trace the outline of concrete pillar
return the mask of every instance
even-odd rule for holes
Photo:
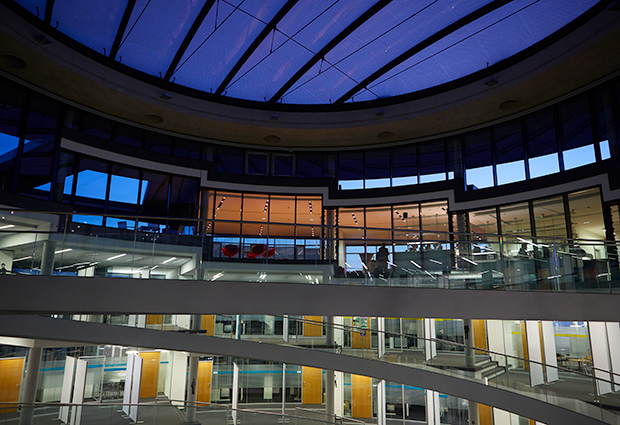
[[[468,368],[475,368],[475,355],[474,344],[473,323],[473,319],[467,319],[463,321],[464,334],[465,348],[465,366]]]
[[[469,402],[468,400],[468,411],[469,425],[479,425],[479,410],[478,403],[474,402],[470,400]]]
[[[281,392],[282,396],[282,415],[285,415],[286,394],[286,363],[282,363],[282,388]],[[284,424],[284,419],[282,423]]]
[[[328,417],[326,420],[332,422],[334,418],[335,410],[335,374],[333,370],[325,370],[326,374],[326,388],[325,397],[326,413]]]
[[[325,317],[326,321],[326,345],[329,347],[333,347],[335,342],[334,335],[334,327],[335,321],[334,316],[327,316]]]
[[[35,403],[36,399],[36,395],[42,354],[42,348],[38,347],[31,347],[28,352],[28,355],[25,380],[23,389],[21,402],[25,404]],[[20,413],[19,425],[33,425],[34,406],[23,406]]]
[[[232,425],[237,425],[237,413],[239,398],[239,367],[237,363],[233,361],[233,385],[231,390],[232,392]]]
[[[47,240],[43,242],[42,255],[40,270],[40,275],[53,275],[54,258],[54,254],[56,249],[56,241],[51,240]]]
[[[186,409],[186,423],[200,423],[196,421],[196,411],[197,389],[199,355],[192,353],[189,359],[189,369],[187,382]],[[198,332],[201,329],[202,317],[201,315],[192,315],[192,331]]]
[[[381,358],[385,353],[385,318],[383,317],[378,317],[377,319],[378,341],[378,357]]]

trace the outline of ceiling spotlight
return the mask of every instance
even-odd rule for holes
[[[497,85],[499,83],[493,78],[489,78],[488,80],[484,81],[484,85],[485,84],[490,87],[493,87]]]
[[[161,100],[165,101],[169,101],[172,97],[172,95],[167,93],[163,93],[160,97]]]
[[[40,35],[35,37],[35,41],[41,45],[47,45],[52,43],[52,41],[44,34]]]

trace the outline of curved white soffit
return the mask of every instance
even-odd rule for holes
[[[128,327],[22,315],[0,315],[0,335],[24,337],[36,339],[64,340],[80,343],[103,343],[230,356],[302,365],[363,375],[425,388],[486,404],[552,425],[578,424],[585,425],[605,423],[590,417],[529,397],[434,371],[418,369],[379,361],[305,349],[206,336]],[[575,406],[576,400],[565,400]]]

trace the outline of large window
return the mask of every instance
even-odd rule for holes
[[[502,185],[526,179],[523,145],[520,122],[514,122],[494,129],[494,136],[496,159],[497,184]]]
[[[528,163],[530,172],[530,178],[534,178],[558,172],[560,171],[553,115],[553,111],[547,111],[525,120],[527,143],[529,155],[529,159]]]

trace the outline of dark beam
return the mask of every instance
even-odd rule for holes
[[[489,13],[511,2],[513,0],[495,0],[444,28],[422,41],[388,63],[367,77],[334,102],[334,105],[340,105],[357,93],[369,84],[395,67],[434,43],[451,34],[459,29]]]
[[[164,81],[169,81],[172,75],[190,44],[193,38],[204,21],[215,2],[215,0],[208,0],[199,13],[184,39],[170,65],[164,77]]]
[[[130,18],[136,3],[136,0],[129,0],[127,5],[122,19],[117,32],[116,36],[109,54],[109,57],[114,61],[120,47],[121,42]]]
[[[391,2],[393,0],[380,0],[365,12],[334,38],[325,46],[302,67],[295,74],[292,78],[287,81],[269,101],[272,104],[277,102],[293,85],[297,81],[310,69],[330,51],[349,35],[372,17]]]
[[[237,73],[255,51],[267,37],[277,26],[277,25],[299,0],[289,0],[278,12],[243,54],[219,86],[215,93],[217,95],[221,95]]]
[[[51,21],[53,8],[54,6],[55,0],[47,0],[45,9],[44,20],[45,24],[50,25],[51,25]]]

